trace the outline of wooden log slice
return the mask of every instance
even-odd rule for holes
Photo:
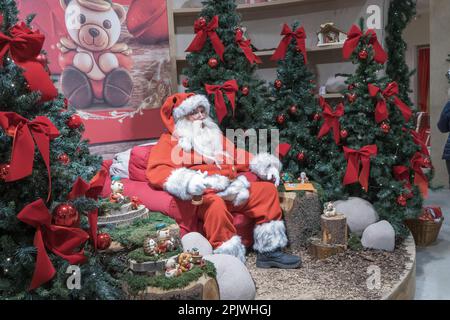
[[[346,249],[346,247],[342,245],[336,244],[327,244],[323,243],[320,239],[314,238],[313,237],[310,244],[309,251],[312,256],[317,259],[325,259],[329,257],[338,253],[344,252]]]
[[[326,217],[325,215],[321,215],[322,242],[325,244],[337,244],[347,246],[348,237],[346,217],[343,215],[339,214],[332,217]]]

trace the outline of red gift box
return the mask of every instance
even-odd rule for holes
[[[419,217],[420,220],[424,220],[431,221],[438,219],[441,219],[443,215],[442,212],[441,208],[437,206],[426,206],[428,207],[424,207],[422,213]]]

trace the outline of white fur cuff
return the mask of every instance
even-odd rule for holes
[[[281,221],[272,221],[258,225],[254,228],[254,243],[253,247],[255,251],[262,252],[271,252],[284,247],[288,244],[284,222],[280,220]]]
[[[246,258],[245,257],[246,250],[244,246],[241,241],[241,237],[236,235],[232,237],[232,238],[225,242],[216,249],[214,251],[215,254],[226,254],[234,256],[238,258],[243,262],[241,263],[245,263]]]
[[[164,189],[171,194],[183,200],[188,200],[192,199],[192,195],[188,194],[188,187],[190,180],[199,173],[195,171],[185,168],[180,168],[172,171],[171,175],[168,178],[164,185]]]
[[[282,165],[278,158],[268,153],[261,153],[253,157],[250,163],[250,170],[254,173],[260,178],[266,180],[267,178],[267,174],[270,168],[273,167],[277,169],[280,172],[282,168]]]
[[[210,104],[206,96],[198,94],[196,94],[186,99],[177,107],[173,110],[173,116],[175,121],[177,121],[182,118],[184,117],[193,111],[199,106],[203,106],[204,107],[207,114],[211,113],[210,112]]]
[[[250,184],[245,176],[241,175],[228,186],[225,191],[216,194],[221,197],[227,201],[232,201],[234,206],[238,206],[246,202],[249,197],[249,193],[248,189],[250,186]]]

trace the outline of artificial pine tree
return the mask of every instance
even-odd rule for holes
[[[405,235],[406,229],[403,223],[405,218],[415,217],[421,212],[423,196],[427,191],[427,178],[423,173],[422,168],[431,166],[426,149],[413,135],[412,111],[399,97],[397,84],[387,77],[379,77],[387,56],[379,43],[373,30],[362,34],[363,22],[361,19],[360,28],[353,26],[344,47],[344,57],[351,57],[353,63],[358,65],[356,72],[347,79],[349,89],[346,96],[351,98],[346,100],[344,116],[340,118],[341,127],[348,131],[348,136],[343,145],[344,153],[348,163],[343,169],[345,173],[343,181],[344,191],[351,196],[363,197],[372,203],[382,219],[388,220],[393,226],[398,235]]]
[[[409,97],[409,93],[413,91],[410,88],[410,77],[415,71],[410,72],[405,60],[405,56],[407,45],[402,36],[404,30],[416,13],[416,0],[391,0],[388,13],[388,22],[385,30],[387,34],[386,39],[386,45],[388,56],[388,61],[386,67],[386,73],[392,80],[397,82],[399,87],[399,98],[411,107],[412,103]]]
[[[192,52],[186,56],[189,67],[184,69],[183,73],[187,78],[184,84],[188,92],[192,92],[207,95],[212,105],[212,116],[218,120],[222,129],[247,129],[251,128],[258,129],[261,123],[258,119],[267,106],[268,100],[268,92],[264,82],[255,77],[256,64],[261,60],[253,52],[250,40],[246,39],[240,16],[236,11],[237,6],[234,0],[208,0],[203,2],[204,6],[195,24],[196,37],[186,51]]]
[[[48,68],[38,63],[44,37],[29,26],[33,17],[27,18],[27,24],[18,23],[16,3],[12,0],[0,0],[1,27],[0,34],[1,63],[0,68],[0,299],[112,299],[121,297],[121,292],[115,279],[106,273],[88,240],[88,219],[85,214],[96,210],[97,202],[80,194],[68,197],[77,178],[90,181],[102,167],[100,157],[89,154],[87,141],[81,139],[83,128],[80,117],[72,110],[68,110],[64,97],[58,94],[47,73]],[[66,283],[69,276],[66,272],[71,263],[81,265],[81,288],[69,290]]]

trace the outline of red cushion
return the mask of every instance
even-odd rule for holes
[[[132,148],[129,163],[129,179],[135,181],[147,182],[146,173],[147,166],[150,153],[151,149],[154,146],[151,145],[147,146],[136,146]]]

